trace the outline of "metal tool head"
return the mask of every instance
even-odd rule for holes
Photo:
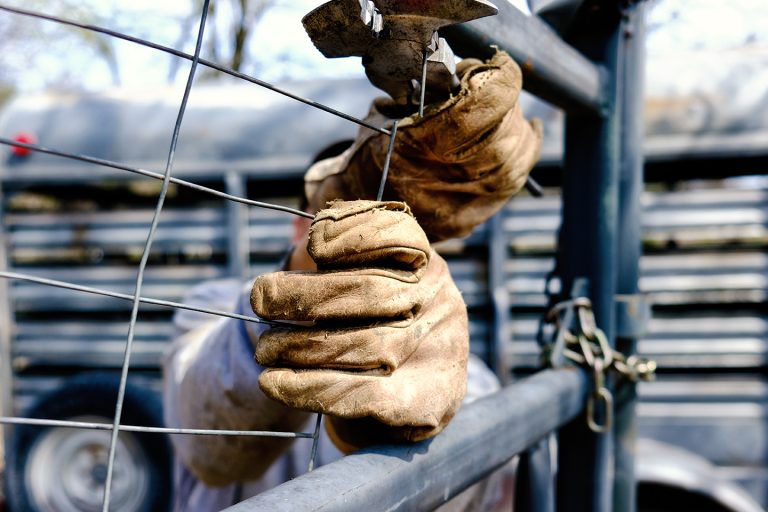
[[[324,56],[331,58],[361,56],[371,83],[388,92],[398,103],[409,103],[413,90],[411,80],[420,78],[425,49],[428,56],[428,74],[427,89],[437,93],[449,92],[455,84],[455,66],[453,54],[446,42],[435,35],[440,28],[496,14],[498,9],[486,0],[331,0],[312,11],[302,19],[306,32]]]

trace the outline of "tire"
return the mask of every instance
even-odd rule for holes
[[[57,427],[17,426],[13,430],[7,470],[7,494],[9,510],[16,512],[100,512],[102,504],[111,431]],[[164,512],[170,509],[171,470],[171,450],[166,436],[154,433],[121,432],[118,439],[112,485],[110,510],[125,512]],[[119,384],[118,375],[101,373],[87,373],[71,379],[61,388],[43,397],[25,417],[106,423],[112,424]],[[129,384],[126,388],[121,423],[144,426],[162,426],[161,404],[155,393],[142,387]]]

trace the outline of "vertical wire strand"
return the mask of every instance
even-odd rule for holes
[[[382,200],[388,174],[395,141],[397,133],[399,120],[395,120],[390,134],[390,139],[386,156],[380,184],[377,196],[377,202]]]
[[[197,37],[195,51],[181,103],[174,128],[161,190],[157,202],[154,214],[138,269],[134,297],[119,386],[109,451],[107,473],[102,512],[109,512],[111,489],[117,443],[129,368],[132,348],[140,301],[141,290],[144,278],[144,273],[169,187],[172,169],[181,126],[193,83],[200,56],[210,0],[204,0]]]
[[[319,436],[322,418],[322,414],[318,413],[317,416],[316,423],[313,435],[313,442],[311,450],[310,460],[308,466],[308,473],[314,470],[315,465],[318,446],[319,440]]]
[[[0,271],[0,279],[7,280],[18,280],[53,287],[124,300],[131,301],[135,300],[134,295],[122,293],[55,280],[35,276],[21,273]],[[250,322],[274,326],[287,325],[280,321],[271,321],[252,316],[248,316],[215,309],[199,307],[182,303],[144,297],[139,297],[139,301],[143,303],[180,309]]]
[[[425,46],[423,53],[422,71],[420,92],[419,109],[419,117],[423,117],[424,113],[424,109],[426,88],[426,84],[429,52],[429,48]]]

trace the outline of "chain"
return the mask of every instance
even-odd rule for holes
[[[557,327],[554,341],[544,346],[542,355],[546,363],[551,366],[557,366],[559,361],[565,359],[590,370],[593,382],[593,388],[587,401],[587,420],[589,428],[595,433],[605,433],[611,429],[613,421],[613,396],[606,384],[606,373],[612,372],[633,382],[653,380],[657,366],[655,361],[633,355],[628,357],[612,348],[604,332],[597,327],[591,302],[587,297],[578,297],[554,305],[546,315],[546,321]],[[565,318],[574,318],[575,330],[566,324]]]

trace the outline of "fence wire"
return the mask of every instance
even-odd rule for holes
[[[99,33],[134,43],[182,58],[191,61],[196,60],[194,56],[181,51],[133,36],[94,25],[82,23],[60,17],[8,6],[0,4],[0,10],[50,21]],[[388,130],[371,124],[365,121],[312,100],[302,97],[257,78],[220,65],[198,57],[197,62],[207,67],[263,87],[295,100],[383,134],[389,135]]]
[[[117,442],[119,432],[135,432],[177,435],[253,436],[280,438],[311,439],[312,443],[308,472],[315,466],[322,416],[318,413],[313,432],[245,431],[149,427],[122,424],[122,411],[130,366],[132,348],[140,304],[150,304],[188,310],[255,323],[281,324],[254,317],[175,302],[143,297],[141,293],[146,269],[170,183],[202,192],[226,200],[254,207],[270,209],[308,218],[314,218],[311,214],[285,206],[256,201],[226,193],[172,176],[176,148],[186,108],[198,66],[204,66],[257,85],[317,109],[390,137],[378,198],[382,198],[397,130],[397,121],[392,130],[374,126],[366,121],[312,100],[302,97],[264,81],[204,59],[200,57],[210,0],[205,0],[199,21],[194,55],[143,39],[105,28],[39,12],[0,4],[0,10],[15,15],[25,16],[82,29],[130,42],[190,61],[191,65],[175,124],[164,172],[160,173],[129,166],[121,163],[0,137],[0,144],[13,147],[19,147],[50,155],[123,171],[163,181],[137,270],[134,294],[125,294],[16,272],[0,271],[0,279],[21,280],[43,285],[131,301],[132,307],[122,366],[113,422],[106,423],[0,416],[0,424],[102,430],[111,432],[107,471],[102,510],[109,512]],[[422,78],[419,112],[423,113],[423,104],[426,81]]]

